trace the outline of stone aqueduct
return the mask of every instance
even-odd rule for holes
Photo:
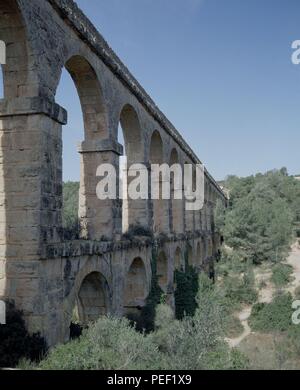
[[[210,271],[220,244],[220,238],[214,228],[213,211],[217,198],[226,203],[224,194],[209,173],[205,172],[205,204],[201,212],[186,211],[182,200],[144,200],[131,202],[127,205],[129,225],[151,226],[155,238],[136,237],[128,241],[122,235],[122,206],[118,200],[99,201],[96,196],[96,168],[102,163],[112,163],[117,167],[123,151],[118,141],[118,124],[122,125],[128,162],[142,163],[148,166],[152,163],[200,163],[199,159],[126,68],[97,31],[72,0],[0,0],[0,39],[6,43],[7,63],[3,67],[4,99],[0,100],[0,135],[1,148],[0,177],[0,299],[11,299],[23,312],[30,331],[41,331],[51,346],[68,338],[72,312],[77,302],[80,317],[84,322],[105,313],[123,315],[144,305],[151,283],[153,252],[156,256],[158,280],[170,303],[174,305],[174,269],[185,266],[186,259],[199,270]],[[64,243],[62,232],[62,130],[67,121],[67,112],[55,102],[55,95],[64,66],[70,74],[78,91],[83,112],[85,136],[79,150],[81,158],[81,172],[79,212],[82,239]]]

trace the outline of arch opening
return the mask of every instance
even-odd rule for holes
[[[120,119],[118,129],[118,141],[123,147],[123,156],[120,156],[119,161],[119,173],[123,196],[120,200],[121,218],[122,233],[127,232],[130,226],[142,224],[140,214],[138,211],[140,208],[138,204],[140,200],[131,201],[131,199],[127,196],[128,190],[128,185],[132,179],[128,176],[128,169],[130,165],[143,162],[143,155],[141,137],[141,128],[138,116],[136,112],[132,106],[128,105],[123,107],[120,115]]]
[[[24,96],[38,96],[38,85],[34,72],[29,72],[28,69],[30,68],[28,51],[29,43],[27,37],[27,33],[23,18],[16,0],[12,0],[10,1],[2,1],[0,11],[0,33],[1,41],[5,43],[6,48],[5,63],[3,66],[3,95],[6,98],[14,98]]]
[[[109,291],[108,284],[104,276],[99,272],[93,272],[86,276],[82,283],[77,297],[78,315],[79,323],[83,325],[87,325],[91,322],[94,322],[102,316],[107,315],[108,311],[108,303]]]
[[[68,124],[62,127],[62,189],[63,193],[62,214],[63,240],[67,241],[79,238],[80,234],[79,217],[79,200],[80,178],[80,156],[77,149],[78,144],[84,139],[84,123],[79,96],[75,85],[68,71],[64,68],[61,75],[61,79],[56,94],[56,98],[60,105],[64,107],[68,113]]]
[[[141,314],[141,310],[145,304],[148,292],[147,283],[146,271],[144,263],[141,258],[135,258],[132,263],[127,274],[125,283],[124,298],[124,314],[132,319],[134,316],[135,320]]]
[[[80,56],[73,56],[66,62],[61,74],[60,82],[56,91],[56,99],[60,105],[66,108],[68,112],[68,125],[63,127],[62,138],[62,156],[60,156],[62,168],[62,177],[57,178],[57,183],[63,183],[63,198],[62,221],[63,240],[74,240],[80,237],[85,238],[89,237],[88,228],[89,214],[94,212],[95,205],[91,203],[90,197],[96,198],[95,190],[97,183],[95,171],[100,162],[98,153],[85,153],[86,145],[90,151],[96,150],[94,142],[108,137],[107,116],[100,83],[94,70],[87,60]]]
[[[162,176],[161,173],[157,183],[153,183],[151,184],[159,186],[158,199],[152,199],[153,217],[153,230],[156,234],[167,231],[169,226],[169,219],[167,222],[168,213],[166,200],[162,199]],[[151,164],[156,164],[160,165],[163,164],[163,142],[160,134],[158,131],[154,131],[151,138],[149,160]]]

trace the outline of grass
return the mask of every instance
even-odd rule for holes
[[[249,319],[249,324],[252,330],[262,332],[287,331],[292,325],[292,316],[293,312],[292,305],[293,299],[292,295],[288,293],[289,294],[281,294],[275,297],[271,303],[258,303],[253,306],[251,315]]]
[[[276,287],[281,288],[287,286],[291,281],[292,279],[293,269],[291,265],[279,263],[274,266],[272,270],[272,275],[271,280],[274,284]]]
[[[240,320],[234,315],[230,315],[226,326],[226,336],[230,338],[236,338],[240,336],[243,333],[244,329],[244,328]]]

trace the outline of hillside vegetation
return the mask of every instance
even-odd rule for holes
[[[183,278],[176,292],[177,309],[175,314],[164,302],[164,296],[153,299],[155,316],[154,326],[146,332],[136,329],[132,320],[103,317],[88,327],[78,339],[54,348],[38,365],[23,360],[19,367],[32,369],[208,369],[279,368],[300,368],[300,327],[292,324],[292,302],[300,291],[291,287],[294,269],[286,261],[291,245],[300,234],[300,182],[288,176],[286,169],[244,178],[229,176],[224,184],[230,193],[229,207],[225,209],[218,203],[215,214],[216,227],[225,240],[220,260],[216,266],[216,284],[202,273],[189,291],[183,287],[192,273]],[[66,183],[64,190],[64,223],[67,230],[74,231],[77,225],[78,183]],[[269,286],[273,289],[270,295]]]

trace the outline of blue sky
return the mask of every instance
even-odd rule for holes
[[[291,43],[300,37],[300,0],[88,0],[77,0],[78,4],[103,35],[122,60],[188,142],[216,179],[222,179],[229,174],[244,176],[261,171],[286,166],[291,174],[300,173],[300,65],[296,66],[291,63]],[[74,146],[83,136],[79,103],[73,86],[68,76],[64,73],[56,100],[69,110],[70,123],[64,130],[64,179],[78,179],[78,158]]]

